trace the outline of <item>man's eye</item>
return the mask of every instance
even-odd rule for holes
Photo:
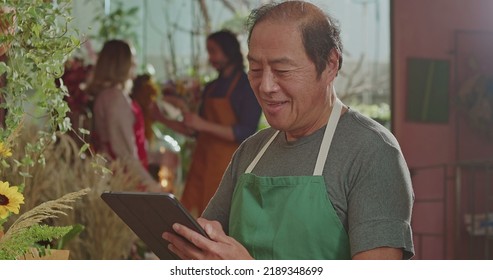
[[[278,69],[274,71],[276,72],[274,73],[277,73],[279,75],[285,75],[289,73],[291,71],[282,69]]]
[[[258,74],[262,73],[262,69],[251,69],[249,70],[250,74],[254,75],[258,75]]]

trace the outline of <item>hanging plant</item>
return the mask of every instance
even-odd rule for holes
[[[23,121],[29,119],[37,123],[40,130],[39,140],[37,144],[26,148],[26,157],[30,156],[40,150],[47,141],[56,139],[55,131],[67,132],[71,127],[70,122],[66,115],[68,108],[64,98],[68,90],[63,86],[57,86],[56,81],[63,73],[64,63],[74,50],[80,46],[78,35],[69,31],[68,25],[71,20],[70,13],[70,0],[59,1],[55,4],[40,0],[31,1],[11,0],[3,0],[3,10],[11,11],[0,13],[0,21],[3,26],[7,26],[8,31],[1,34],[0,41],[7,50],[6,54],[7,58],[5,62],[0,62],[0,75],[5,75],[5,84],[0,90],[0,94],[3,100],[1,107],[7,111],[4,128],[0,128],[0,142],[8,148]],[[33,164],[33,158],[26,158],[20,164]]]
[[[47,144],[57,141],[57,133],[64,133],[71,129],[70,121],[66,116],[69,108],[63,98],[68,94],[65,86],[56,84],[63,72],[65,62],[75,49],[79,48],[80,44],[77,32],[69,30],[68,26],[71,20],[70,12],[71,4],[70,0],[47,1],[43,0],[1,0],[0,5],[0,54],[4,56],[0,64],[0,74],[3,78],[0,89],[0,110],[6,111],[6,115],[0,114],[0,170],[0,231],[6,230],[1,226],[18,213],[25,201],[22,195],[25,188],[33,188],[37,186],[25,186],[26,178],[31,177],[30,170],[36,165],[43,165],[46,161],[42,153]],[[69,232],[71,227],[57,227],[40,224],[45,219],[54,217],[71,208],[66,204],[85,194],[89,190],[83,190],[76,193],[69,194],[57,200],[47,202],[23,214],[8,228],[0,239],[0,259],[11,259],[23,254],[36,242],[60,237]],[[33,138],[33,142],[22,147],[17,146],[17,150],[23,150],[21,157],[16,160],[9,159],[12,155],[12,149],[17,143],[23,123],[34,123],[38,132]],[[20,182],[4,181],[14,169],[23,178]]]

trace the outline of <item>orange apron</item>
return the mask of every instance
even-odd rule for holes
[[[187,178],[182,200],[183,205],[196,217],[201,214],[214,194],[231,159],[233,154],[239,145],[236,141],[229,141],[218,137],[209,133],[202,132],[197,136],[196,147],[192,159],[191,166]],[[237,121],[232,107],[230,101],[230,97],[236,86],[241,75],[241,70],[233,79],[224,97],[211,97],[207,95],[215,89],[214,83],[205,94],[206,97],[203,105],[204,111],[203,117],[207,120],[225,126],[233,126]]]

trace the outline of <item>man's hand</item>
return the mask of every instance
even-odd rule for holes
[[[190,259],[195,260],[204,259],[215,260],[252,259],[247,250],[238,242],[225,234],[220,223],[216,221],[211,221],[201,218],[197,220],[211,239],[208,239],[200,234],[180,224],[174,224],[173,229],[176,233],[171,233],[167,232],[163,233],[163,238],[170,242],[169,249],[178,256],[183,259]]]

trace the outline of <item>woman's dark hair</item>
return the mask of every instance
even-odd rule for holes
[[[243,56],[241,52],[240,44],[235,34],[228,30],[223,30],[210,34],[207,38],[207,40],[211,40],[217,43],[223,52],[232,64],[239,68],[244,69]]]
[[[287,1],[287,2],[268,4],[252,11],[247,21],[249,31],[248,40],[249,43],[253,29],[259,22],[266,21],[297,22],[300,30],[305,51],[308,56],[316,66],[317,74],[320,75],[325,70],[331,51],[334,50],[339,54],[339,71],[341,68],[343,59],[342,54],[343,47],[340,36],[340,28],[336,25],[336,21],[313,4],[301,1]]]

